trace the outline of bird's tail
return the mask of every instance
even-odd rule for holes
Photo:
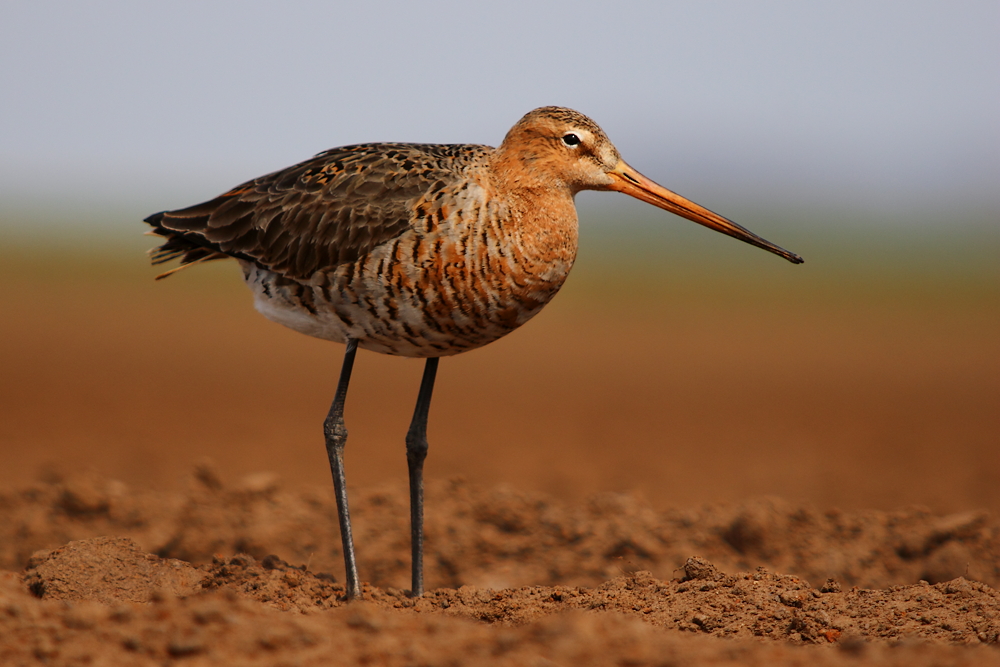
[[[144,220],[154,228],[144,234],[163,237],[167,240],[158,247],[149,250],[148,254],[153,265],[158,265],[179,259],[180,265],[156,276],[156,280],[162,279],[180,270],[192,265],[219,259],[225,259],[230,256],[213,248],[198,244],[182,234],[165,228],[159,224],[164,213],[157,213]]]

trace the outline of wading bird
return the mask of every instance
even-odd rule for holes
[[[426,425],[439,358],[482,347],[512,331],[534,316],[559,291],[575,260],[579,230],[573,196],[582,190],[616,190],[800,264],[802,259],[722,217],[658,185],[629,166],[597,124],[575,110],[547,106],[528,113],[510,130],[500,146],[375,143],[334,148],[296,165],[249,181],[210,201],[187,208],[154,214],[145,220],[165,242],[150,252],[154,265],[178,258],[181,265],[158,278],[200,261],[235,258],[254,297],[256,309],[267,318],[305,334],[347,344],[335,397],[323,426],[335,489],[346,570],[346,595],[349,600],[360,594],[348,505],[343,458],[347,435],[343,412],[357,347],[387,354],[427,359],[414,413],[406,438],[411,510],[412,596],[423,594],[423,464],[427,452]]]

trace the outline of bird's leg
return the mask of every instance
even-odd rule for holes
[[[420,597],[423,593],[423,482],[422,471],[428,448],[426,433],[429,409],[439,358],[427,358],[414,414],[406,438],[406,448],[409,476],[410,496],[412,568],[412,584],[411,593],[413,597]]]
[[[335,397],[324,423],[325,442],[333,479],[338,510],[338,516],[345,562],[346,580],[346,596],[349,601],[360,596],[360,587],[352,536],[344,468],[344,451],[348,433],[344,423],[343,415],[347,392],[357,348],[358,340],[348,339],[344,359]]]

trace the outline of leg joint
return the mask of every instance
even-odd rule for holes
[[[408,461],[413,460],[421,463],[426,457],[429,447],[426,435],[422,432],[412,430],[407,433],[406,440],[406,449]]]
[[[342,450],[346,444],[348,431],[342,419],[337,420],[333,419],[327,419],[324,423],[324,433],[327,444]]]

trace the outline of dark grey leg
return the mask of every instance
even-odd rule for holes
[[[411,595],[419,598],[423,593],[423,484],[422,471],[428,448],[426,432],[430,404],[439,358],[427,358],[413,418],[406,437],[406,449],[409,474],[411,521],[412,577]]]
[[[338,509],[338,515],[344,553],[346,577],[346,598],[350,600],[360,597],[360,587],[353,542],[349,512],[344,467],[344,451],[348,433],[344,423],[343,415],[347,392],[357,348],[357,340],[349,340],[346,347],[345,355],[335,397],[324,423],[325,442],[333,479]]]

